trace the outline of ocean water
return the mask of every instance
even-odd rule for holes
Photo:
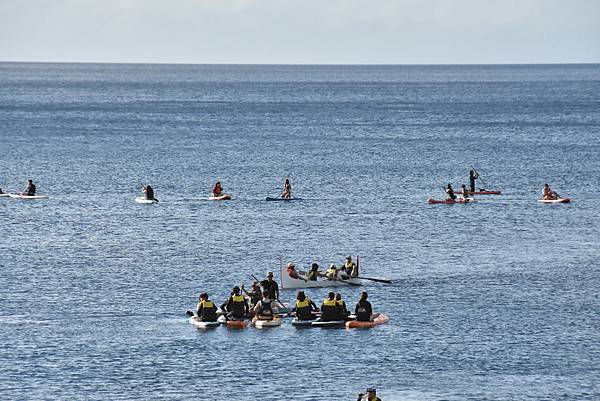
[[[596,200],[600,181],[600,65],[412,66],[275,66],[35,64],[4,63],[0,65],[0,187],[6,191],[21,191],[30,177],[49,199],[36,202],[0,198],[0,399],[15,400],[62,399],[117,400],[352,400],[367,387],[376,386],[382,400],[600,400],[600,203]],[[295,261],[297,265],[340,263],[347,254],[360,255],[364,276],[392,278],[393,284],[370,283],[340,290],[351,307],[365,289],[375,309],[391,316],[390,323],[368,330],[297,330],[288,321],[277,329],[233,331],[223,327],[204,332],[189,326],[184,310],[194,308],[198,294],[205,290],[220,304],[232,287],[273,270],[278,278],[280,262]],[[472,165],[481,173],[484,187],[502,189],[504,195],[483,197],[469,205],[428,205],[427,197],[443,198],[442,186],[465,184]],[[545,182],[574,202],[552,206],[536,202]],[[299,203],[265,202],[264,197],[280,194],[285,176],[290,178]],[[160,204],[140,205],[133,202],[143,184],[152,184]],[[205,199],[217,179],[235,199],[228,202],[210,202]],[[318,304],[330,289],[306,291]],[[283,290],[280,298],[291,303],[296,291]]]

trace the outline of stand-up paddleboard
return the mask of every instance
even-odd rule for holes
[[[255,316],[252,321],[255,327],[258,328],[262,328],[275,327],[279,326],[283,323],[283,319],[279,317],[276,317],[271,320],[265,320],[257,319]]]
[[[266,197],[266,201],[282,201],[286,202],[293,201],[299,201],[303,199],[299,198],[290,198],[272,197]]]
[[[333,328],[338,328],[343,327],[346,322],[345,320],[333,321],[323,321],[319,319],[316,320],[312,322],[312,327]]]
[[[221,200],[230,200],[232,199],[230,195],[224,194],[220,196],[210,196],[209,195],[208,200],[220,201]]]
[[[315,320],[301,320],[297,318],[294,318],[291,323],[293,326],[298,327],[313,327],[313,325],[312,325]]]
[[[472,199],[464,200],[466,199],[450,200],[447,199],[443,200],[437,200],[432,198],[428,198],[428,203],[431,204],[462,204],[473,203],[476,201]]]
[[[221,323],[220,321],[206,322],[208,321],[201,321],[198,316],[195,315],[189,318],[189,323],[198,328],[203,329],[213,328],[217,327],[222,324]]]
[[[545,203],[570,203],[572,199],[568,198],[559,198],[557,199],[552,199],[548,200],[544,199],[538,199],[538,202]]]
[[[386,323],[390,320],[388,316],[382,313],[374,314],[375,316],[371,321],[367,322],[356,321],[356,320],[346,322],[345,325],[346,328],[369,328]]]
[[[141,196],[135,198],[135,202],[138,203],[143,204],[147,204],[158,203],[158,200],[156,199],[148,199],[145,197],[141,197]]]
[[[26,195],[17,194],[9,193],[11,194],[7,194],[12,198],[17,199],[27,199],[31,200],[46,199],[48,198],[48,196],[42,195],[36,195],[32,196]]]

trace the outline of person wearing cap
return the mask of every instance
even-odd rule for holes
[[[317,281],[319,276],[321,275],[318,271],[319,267],[317,263],[312,263],[310,270],[307,274],[307,277],[309,281]]]
[[[307,279],[305,278],[300,276],[298,272],[295,270],[295,266],[293,262],[289,262],[287,266],[287,272],[290,277],[296,279],[304,280],[306,283]]]
[[[199,301],[197,306],[196,315],[199,317],[200,321],[212,322],[217,321],[217,313],[216,315],[217,308],[213,301],[209,300],[208,293],[201,293],[199,297]]]
[[[278,312],[277,306],[276,306],[274,301],[269,295],[269,291],[263,291],[263,296],[261,300],[254,306],[254,313],[257,318],[261,320],[272,320]]]
[[[273,280],[273,276],[274,276],[273,272],[268,272],[267,277],[267,279],[262,281],[261,284],[263,291],[267,291],[270,299],[273,300],[278,300],[279,296],[279,291],[277,282]]]
[[[328,296],[323,302],[321,306],[321,321],[338,321],[340,315],[339,310],[339,306],[335,298],[335,294],[331,291]]]
[[[357,401],[381,401],[381,400],[378,396],[377,398],[376,389],[374,388],[368,388],[365,393],[360,393],[359,392]]]
[[[246,295],[250,298],[250,302],[253,306],[254,305],[261,300],[262,296],[262,291],[261,291],[259,283],[257,281],[253,281],[251,288],[252,287],[250,292],[249,292],[245,289],[243,284],[241,284],[241,288]]]
[[[313,312],[319,311],[316,305],[309,297],[305,295],[304,291],[299,291],[296,300],[295,305],[292,309],[292,312],[295,312],[296,316],[300,320],[313,320],[317,317]]]
[[[336,280],[338,275],[338,270],[335,264],[330,264],[329,268],[328,269],[325,274],[326,277],[330,280]]]
[[[244,296],[240,295],[240,289],[237,285],[233,289],[233,293],[228,300],[225,309],[229,318],[236,320],[243,320],[247,316],[249,311],[249,307],[247,301]]]

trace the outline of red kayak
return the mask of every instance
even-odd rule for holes
[[[461,204],[472,203],[475,201],[473,200],[463,200],[465,199],[451,200],[447,199],[443,200],[437,200],[432,198],[428,198],[428,203],[431,204]]]
[[[500,190],[489,190],[471,191],[467,190],[466,193],[468,195],[500,195],[502,191]],[[463,194],[462,190],[461,192],[454,192],[457,194],[463,195]]]

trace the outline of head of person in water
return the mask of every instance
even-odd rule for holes
[[[299,291],[297,295],[297,300],[300,301],[304,301],[306,299],[306,295],[305,295],[304,291]]]
[[[366,301],[368,297],[368,293],[365,291],[364,290],[361,294],[360,301]]]
[[[329,292],[328,297],[330,300],[334,300],[335,298],[335,293],[333,292]]]
[[[238,295],[240,294],[240,288],[238,286],[234,286],[236,287],[233,287],[232,292],[233,290],[233,294]]]

